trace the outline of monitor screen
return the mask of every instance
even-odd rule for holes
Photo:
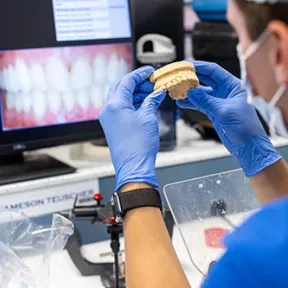
[[[98,119],[99,112],[105,100],[110,86],[134,68],[134,58],[131,25],[130,4],[128,0],[19,0],[10,0],[1,3],[0,34],[0,74],[1,126],[0,146],[13,144],[14,148],[30,149],[28,143],[34,143],[32,148],[44,146],[56,145],[81,140],[88,138],[95,139],[101,130]],[[52,143],[56,138],[58,143]]]

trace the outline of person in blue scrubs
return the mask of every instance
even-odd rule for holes
[[[229,0],[228,18],[240,38],[238,49],[242,72],[242,80],[236,78],[216,64],[196,61],[194,62],[199,79],[205,85],[190,91],[187,99],[176,102],[179,107],[198,110],[205,113],[212,122],[224,145],[237,160],[248,178],[262,207],[259,211],[225,239],[227,252],[214,266],[203,283],[202,288],[226,288],[251,287],[288,288],[288,184],[288,165],[272,145],[258,118],[253,105],[258,109],[268,124],[272,135],[288,136],[288,0]],[[143,67],[126,76],[111,88],[105,105],[100,115],[100,120],[106,135],[115,169],[117,186],[115,190],[120,193],[145,188],[158,188],[155,165],[155,161],[159,146],[159,136],[157,116],[157,109],[165,97],[165,93],[161,91],[152,92],[154,87],[148,80],[153,71],[153,67]],[[161,215],[160,208],[146,207],[129,211],[124,218],[124,227],[127,273],[127,288],[183,288],[190,287],[173,247]]]

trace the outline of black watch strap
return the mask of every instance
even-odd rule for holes
[[[157,207],[162,210],[162,203],[159,191],[155,189],[149,188],[145,188],[147,189],[141,189],[135,190],[114,194],[114,204],[118,213],[119,213],[122,218],[124,217],[127,212],[127,211],[138,208],[145,207]]]

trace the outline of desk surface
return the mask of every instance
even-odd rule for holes
[[[74,174],[73,174],[25,182],[9,185],[4,185],[0,187],[0,195],[15,192],[26,191],[29,186],[29,190],[44,187],[57,185],[63,183],[73,183],[87,179],[88,180],[102,178],[114,175],[114,169],[112,165],[108,148],[104,147],[95,147],[88,143],[83,144],[88,156],[86,157],[96,159],[91,161],[85,160],[72,160],[70,156],[70,150],[71,146],[64,146],[36,151],[39,153],[46,153],[78,169]],[[225,157],[230,156],[230,154],[223,145],[214,141],[203,141],[195,130],[185,125],[182,121],[178,121],[177,127],[178,135],[178,141],[176,149],[170,152],[163,152],[158,154],[155,167],[160,168],[196,162]],[[288,146],[288,139],[277,137],[276,139],[272,139],[273,144],[278,148]]]
[[[110,158],[108,148],[95,147],[88,144],[84,144],[88,158],[96,159],[91,161],[83,160],[71,160],[70,153],[70,146],[66,146],[43,150],[35,153],[47,153],[60,160],[77,168],[75,173],[66,175],[8,185],[4,185],[0,187],[0,207],[7,207],[11,209],[23,209],[28,216],[35,216],[67,210],[72,208],[74,200],[76,194],[84,198],[90,197],[95,193],[100,192],[99,179],[114,176],[114,170]],[[196,132],[181,121],[178,121],[178,146],[174,151],[165,153],[159,153],[156,165],[158,169],[161,168],[208,161],[212,159],[227,157],[230,155],[223,145],[212,141],[203,141]],[[272,139],[273,144],[278,148],[288,146],[288,140],[282,138]],[[107,190],[112,191],[113,187]]]
[[[54,253],[51,258],[51,262],[50,266],[51,270],[50,279],[50,284],[49,288],[64,288],[62,287],[77,288],[81,287],[90,288],[103,288],[101,281],[99,276],[82,277],[70,258],[67,251]],[[181,262],[187,276],[193,288],[199,287],[203,277],[192,267],[187,251],[179,234],[179,232],[175,231],[173,239],[173,243],[177,251],[178,256]],[[113,263],[113,257],[100,258],[100,253],[110,252],[109,241],[105,241],[99,243],[86,245],[82,247],[82,252],[86,259],[95,263],[102,263],[104,262]],[[26,259],[26,264],[31,267],[35,267],[35,263],[39,263],[39,258],[35,257],[34,258]],[[123,243],[123,239],[121,239],[122,245]]]
[[[179,165],[218,158],[229,156],[231,155],[222,144],[215,141],[204,141],[195,130],[184,124],[182,120],[179,120],[177,124],[177,145],[176,149],[170,152],[160,152],[157,157],[156,164],[157,168]],[[99,177],[105,177],[114,175],[114,169],[110,159],[109,149],[105,147],[96,147],[87,143],[84,148],[87,153],[87,158],[91,158],[98,159],[89,161],[85,160],[71,160],[69,154],[69,150],[67,146],[44,150],[52,156],[78,169],[78,173],[93,173]],[[278,148],[284,146],[288,146],[288,139],[278,137],[272,140],[273,144]]]
[[[211,261],[217,261],[224,251],[222,248],[217,249],[206,247],[204,236],[204,231],[208,228],[219,228],[221,227],[230,230],[232,229],[220,218],[215,218],[199,221],[193,221],[185,225],[185,227],[181,227],[182,233],[184,232],[186,244],[189,245],[189,250],[194,261],[204,273],[207,273],[208,268]],[[64,251],[53,254],[51,258],[51,269],[50,288],[64,288],[62,287],[77,288],[81,287],[90,288],[103,288],[103,287],[99,276],[82,277],[70,258],[66,250]],[[178,229],[175,229],[173,236],[173,243],[183,268],[192,287],[196,288],[200,287],[204,278],[196,269],[192,264],[190,258],[183,240]],[[101,258],[99,254],[103,253],[110,252],[109,241],[99,242],[100,243],[86,245],[82,247],[82,252],[86,259],[95,263],[102,263],[104,262],[113,263],[113,257]],[[238,214],[233,216],[229,216],[230,220],[236,225],[241,223],[247,218],[248,214],[244,213],[245,214]],[[29,267],[35,267],[35,262],[39,263],[39,258],[35,257],[25,260]],[[121,248],[124,248],[123,239],[121,239]]]

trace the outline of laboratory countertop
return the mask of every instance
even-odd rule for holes
[[[204,141],[195,130],[188,126],[182,121],[178,121],[177,126],[177,145],[176,149],[170,152],[159,152],[157,158],[156,163],[156,167],[159,168],[170,166],[180,165],[188,163],[202,161],[229,156],[230,154],[222,144],[215,141]],[[78,173],[93,173],[98,177],[105,177],[114,175],[114,169],[110,157],[109,149],[106,147],[96,147],[89,143],[83,144],[87,154],[86,157],[93,160],[71,160],[70,151],[67,146],[65,147],[60,147],[46,150],[50,155],[55,157],[72,166],[78,168]],[[272,140],[273,143],[277,148],[288,145],[288,139],[278,137]]]
[[[53,253],[50,261],[50,283],[49,287],[54,288],[64,288],[62,287],[77,288],[81,287],[90,288],[104,288],[104,287],[99,276],[93,276],[83,277],[73,263],[67,251],[62,251]],[[173,237],[173,244],[175,247],[183,268],[187,276],[193,287],[198,288],[203,278],[201,274],[199,274],[191,264],[187,251],[179,232],[176,231]],[[102,242],[86,245],[82,247],[82,254],[87,260],[93,263],[113,263],[113,256],[103,258],[100,257],[101,253],[110,252],[110,241],[104,241]],[[41,263],[41,259],[39,256],[35,256],[24,260],[25,262],[32,271]],[[121,239],[121,248],[123,248],[124,239]]]
[[[76,148],[78,144],[47,149],[37,151],[36,153],[46,153],[77,169],[76,173],[60,176],[30,181],[9,185],[4,185],[0,187],[0,195],[13,191],[24,191],[27,187],[35,189],[39,187],[44,187],[56,185],[63,183],[70,183],[107,177],[114,175],[114,171],[110,156],[109,149],[106,147],[96,147],[89,143],[85,143],[81,146],[85,151],[85,158],[75,160],[71,159],[71,149]],[[229,153],[223,145],[214,141],[206,141],[202,140],[197,132],[183,123],[182,121],[178,121],[178,136],[177,134],[178,141],[176,149],[170,152],[163,152],[158,154],[156,162],[157,169],[166,167],[186,164],[201,161],[230,156]],[[277,149],[284,146],[288,146],[288,140],[280,137],[271,140]]]
[[[196,269],[198,268],[204,274],[208,273],[209,264],[213,261],[217,261],[225,251],[222,247],[216,248],[209,248],[206,243],[205,236],[205,230],[213,228],[221,228],[231,232],[231,227],[220,218],[215,218],[211,219],[193,221],[180,228],[183,236],[177,229],[174,230],[172,241],[183,268],[190,283],[192,288],[199,288],[205,277]],[[83,287],[88,288],[92,287],[99,288],[103,288],[101,281],[99,276],[95,276],[83,277],[79,272],[71,260],[67,251],[63,251],[52,254],[51,263],[50,288],[64,288],[62,287],[76,288]],[[109,241],[102,242],[86,245],[82,247],[82,255],[89,261],[95,263],[113,263],[113,257],[111,256],[104,258],[100,257],[101,253],[105,253],[110,251]],[[247,217],[248,213],[241,213],[229,217],[232,222],[237,225],[243,222]],[[41,260],[37,256],[32,258],[26,259],[28,266],[33,267]],[[124,242],[121,238],[121,249],[124,249]],[[190,259],[188,251],[192,254]],[[189,246],[189,250],[185,245]],[[182,237],[184,236],[185,242]]]
[[[73,206],[76,195],[80,198],[92,199],[93,194],[101,192],[106,200],[110,197],[115,184],[113,179],[114,171],[110,158],[109,149],[104,147],[95,147],[88,143],[80,144],[82,149],[85,153],[75,160],[73,151],[73,157],[71,157],[71,149],[79,149],[79,145],[65,146],[35,152],[38,153],[46,153],[78,169],[75,173],[13,184],[0,186],[0,208],[9,209],[16,209],[24,211],[30,217],[35,217],[61,211],[70,210]],[[223,145],[214,141],[203,141],[197,133],[197,132],[180,121],[178,124],[178,143],[176,149],[173,151],[158,154],[156,166],[160,173],[162,169],[173,167],[176,169],[185,164],[193,165],[199,163],[203,163],[212,159],[219,159],[231,156]],[[284,147],[288,147],[288,140],[282,138],[272,139],[273,144],[278,148]],[[169,184],[168,180],[173,182],[168,173],[163,184]],[[205,168],[197,177],[207,175]],[[189,172],[184,176],[193,178]],[[213,173],[217,173],[217,168],[215,168]],[[180,179],[185,180],[190,178]],[[103,185],[104,181],[106,186]]]

